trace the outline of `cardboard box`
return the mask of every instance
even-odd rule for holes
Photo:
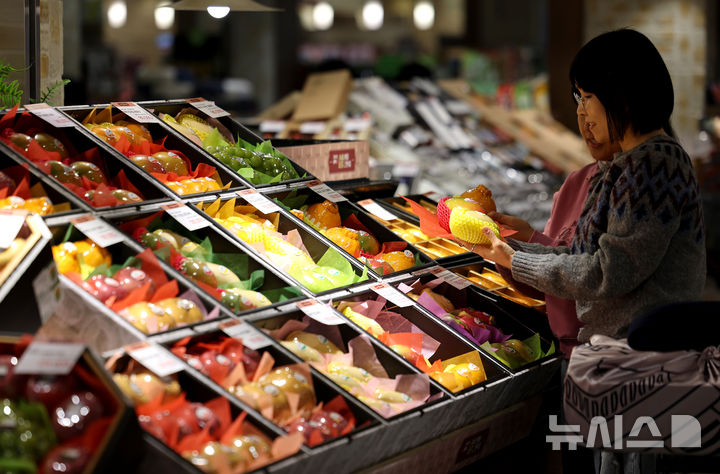
[[[298,164],[322,181],[333,181],[360,178],[367,178],[369,174],[369,145],[367,141],[338,141],[322,143],[315,143],[311,141],[308,145],[303,142],[296,146],[278,146],[278,149],[294,162]]]
[[[345,111],[349,94],[352,86],[352,78],[349,70],[342,70],[312,74],[306,79],[301,95],[291,120],[299,122],[330,119]]]

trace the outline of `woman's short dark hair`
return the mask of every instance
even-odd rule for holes
[[[576,55],[570,67],[570,77],[572,92],[577,93],[579,88],[596,96],[606,109],[610,141],[621,141],[628,126],[637,134],[643,134],[662,128],[673,132],[669,125],[674,103],[674,92],[669,72],[659,52],[646,36],[634,30],[628,29],[621,29],[599,35],[584,45]]]

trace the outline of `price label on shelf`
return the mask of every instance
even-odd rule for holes
[[[319,180],[314,180],[306,183],[308,187],[317,193],[329,200],[333,202],[339,202],[348,200],[344,196],[333,190],[328,186]]]
[[[389,221],[397,219],[397,216],[393,214],[385,209],[380,205],[371,199],[367,199],[358,202],[362,207],[375,216],[379,218],[384,220]]]
[[[285,130],[287,125],[286,121],[280,120],[265,120],[259,123],[259,129],[260,133],[279,133]]]
[[[302,134],[308,134],[312,135],[317,134],[324,131],[326,126],[326,123],[322,121],[311,121],[307,122],[300,123],[299,132]]]
[[[84,351],[85,345],[81,343],[69,343],[47,342],[36,341],[31,343],[22,355],[14,371],[17,374],[32,374],[65,375],[70,372]]]
[[[75,126],[75,123],[69,118],[53,107],[45,103],[39,103],[35,104],[26,104],[24,107],[34,115],[40,118],[51,125],[59,128]]]
[[[438,267],[430,267],[426,268],[423,268],[416,271],[413,271],[411,274],[414,276],[421,276],[429,273],[433,271],[433,270]]]
[[[407,307],[412,305],[415,303],[411,299],[401,292],[386,283],[380,283],[369,286],[371,289],[384,298],[399,307]]]
[[[450,271],[442,267],[437,267],[432,269],[430,273],[439,278],[441,278],[446,282],[457,289],[461,290],[467,287],[472,285],[472,282],[466,279],[461,276]]]
[[[189,207],[184,204],[176,202],[177,203],[173,203],[162,205],[161,207],[176,220],[186,228],[191,231],[194,231],[209,226],[210,222],[199,214],[195,212]]]
[[[59,303],[61,295],[57,268],[54,262],[52,262],[37,274],[32,283],[39,315],[42,323],[48,320],[54,313]]]
[[[6,248],[10,247],[22,227],[27,215],[27,211],[19,210],[2,210],[0,213],[0,248],[6,249]]]
[[[184,370],[185,367],[181,361],[163,348],[155,344],[145,341],[124,347],[126,352],[134,359],[158,376],[162,377]]]
[[[209,116],[215,118],[217,118],[230,115],[230,113],[217,106],[213,101],[208,101],[201,97],[195,98],[187,99],[187,102],[197,109],[203,112]]]
[[[112,102],[112,105],[136,121],[142,123],[150,123],[161,122],[158,118],[140,106],[133,102]]]
[[[222,322],[218,327],[229,336],[235,338],[240,339],[247,348],[254,350],[256,350],[270,345],[270,339],[249,324],[238,320],[231,320],[233,321]]]
[[[243,198],[261,212],[267,214],[280,211],[280,207],[274,202],[265,196],[252,189],[245,189],[237,192],[238,195]]]
[[[71,220],[71,223],[76,227],[84,234],[98,245],[104,248],[124,240],[124,236],[118,231],[105,222],[91,215],[86,215]]]
[[[295,303],[300,310],[311,318],[323,324],[330,325],[337,325],[346,323],[340,316],[338,316],[332,308],[315,300],[310,299]]]

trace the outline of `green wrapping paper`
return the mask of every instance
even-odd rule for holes
[[[357,275],[349,261],[334,249],[329,248],[315,266],[305,267],[292,266],[288,269],[288,273],[307,288],[315,293],[319,293],[333,289],[351,285],[368,279],[367,274],[367,268],[364,269],[362,275]]]
[[[551,345],[548,351],[544,352],[541,347],[541,342],[539,334],[535,333],[534,335],[520,342],[522,343],[525,349],[525,353],[521,354],[516,348],[518,346],[508,346],[508,342],[517,340],[511,339],[503,343],[499,343],[491,344],[487,342],[483,343],[480,347],[507,366],[515,370],[527,364],[551,355],[555,353],[554,341]]]

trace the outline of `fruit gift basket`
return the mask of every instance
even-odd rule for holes
[[[164,103],[144,103],[143,106],[152,111],[167,124],[220,161],[256,187],[293,183],[303,180],[314,179],[312,175],[274,148],[269,141],[263,141],[243,126],[227,116],[214,118],[182,101]]]
[[[296,217],[319,232],[358,261],[367,267],[377,276],[389,276],[408,271],[414,271],[429,265],[432,261],[407,242],[400,240],[391,232],[349,201],[335,203],[323,198],[309,189],[301,188],[267,195]]]
[[[81,131],[74,128],[55,128],[27,112],[19,113],[16,106],[0,119],[0,138],[8,148],[43,172],[94,208],[118,207],[124,205],[134,205],[146,201],[165,197],[159,189],[150,185],[142,175],[116,158],[112,153],[100,148]]]
[[[357,284],[368,279],[367,270],[357,262],[353,263],[339,252],[286,215],[279,212],[264,214],[253,206],[237,204],[235,197],[224,201],[219,199],[213,202],[196,203],[199,208],[223,227],[228,234],[242,241],[281,271],[287,274],[306,288],[316,294]]]
[[[268,307],[304,297],[301,291],[292,281],[287,281],[282,277],[264,266],[251,254],[211,226],[189,231],[165,211],[145,213],[141,218],[134,215],[130,218],[116,218],[112,220],[128,235],[145,247],[153,250],[158,257],[174,265],[177,270],[189,278],[209,295],[217,299],[234,312],[239,314],[262,307]]]

